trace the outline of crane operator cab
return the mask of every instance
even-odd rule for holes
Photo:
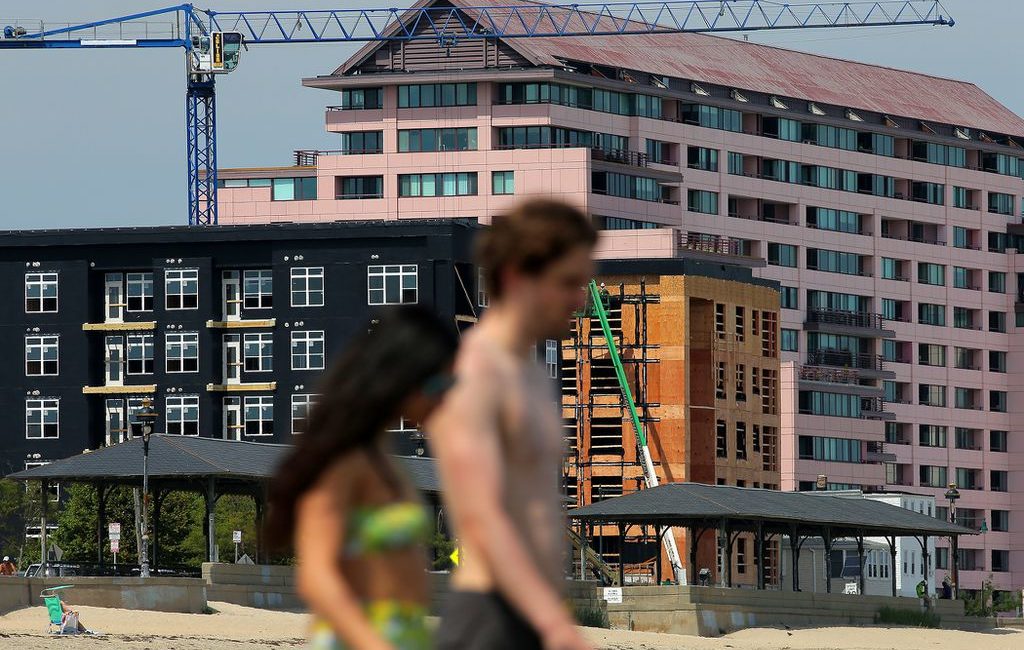
[[[212,32],[204,35],[193,35],[191,39],[191,50],[189,55],[190,67],[190,72],[197,74],[215,74],[228,73],[234,70],[238,65],[243,44],[243,35],[239,32]]]

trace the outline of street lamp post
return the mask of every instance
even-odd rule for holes
[[[152,407],[150,399],[144,399],[142,406],[135,414],[135,419],[131,424],[133,435],[143,437],[143,483],[142,490],[143,494],[141,514],[142,522],[142,527],[140,550],[140,577],[145,578],[150,577],[148,540],[148,465],[149,443],[158,414]]]
[[[958,535],[954,534],[951,537],[951,560],[953,587],[952,594],[954,599],[958,598],[959,589],[958,560]],[[949,503],[949,520],[951,524],[956,524],[956,501],[960,498],[960,494],[955,483],[950,483],[948,489],[945,493],[945,497]]]

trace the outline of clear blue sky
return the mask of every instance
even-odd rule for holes
[[[182,53],[168,49],[147,51],[2,51],[0,60],[0,229],[105,226],[186,223]],[[972,81],[1019,114],[1024,114],[1024,85],[1020,81],[1020,28],[1024,23],[1024,3],[1020,0],[943,0],[958,23],[955,28],[924,27],[770,33],[755,33],[750,40]],[[331,92],[301,88],[300,78],[329,72],[356,48],[350,45],[286,46],[250,48],[237,71],[218,83],[219,153],[221,167],[288,164],[293,148],[335,148],[339,143],[323,131],[323,107],[336,99]],[[170,4],[169,0],[45,0],[3,0],[0,4],[0,26],[21,18],[61,21],[92,20]],[[218,10],[392,6],[404,4],[377,0],[209,0],[209,6]]]

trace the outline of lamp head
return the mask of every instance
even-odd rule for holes
[[[154,424],[159,415],[152,407],[152,403],[150,399],[146,398],[142,402],[142,407],[136,412],[135,416],[136,420],[133,424],[137,435],[140,435],[147,443],[154,430]]]
[[[957,487],[956,483],[949,483],[949,489],[945,493],[945,498],[951,502],[954,502],[960,498],[960,494]]]

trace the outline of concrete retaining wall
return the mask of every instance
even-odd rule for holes
[[[202,613],[207,604],[206,587],[202,580],[194,578],[163,578],[157,577],[146,579],[127,577],[20,578],[5,578],[0,581],[0,612],[22,607],[43,605],[40,592],[47,587],[62,585],[74,585],[73,589],[65,591],[62,596],[69,604],[100,607],[187,613]]]
[[[840,625],[872,625],[878,611],[884,607],[913,610],[923,607],[918,599],[874,596],[858,596],[673,586],[656,587],[624,587],[622,604],[608,604],[609,620],[614,628],[690,635],[717,636],[743,628],[787,625],[794,627],[818,627]],[[965,629],[988,629],[992,621],[964,616],[962,601],[936,601],[935,608],[944,628]]]
[[[301,610],[304,606],[296,592],[293,567],[285,566],[202,563],[202,578],[206,586],[207,598],[211,601],[227,602],[245,606],[278,610]]]

